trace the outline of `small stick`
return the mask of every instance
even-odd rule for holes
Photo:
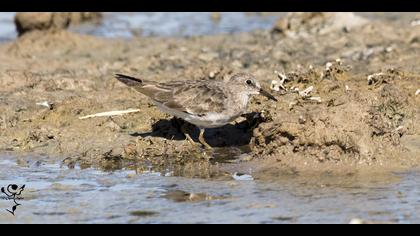
[[[47,101],[42,101],[44,102],[39,102],[35,104],[37,105],[46,107],[51,110],[53,109],[53,106],[54,104]]]
[[[309,96],[309,92],[310,94],[314,88],[313,86],[310,86],[304,90],[300,92],[298,92],[301,97],[305,97],[304,98]]]
[[[99,113],[94,114],[81,117],[79,117],[80,120],[90,118],[96,117],[111,116],[121,115],[129,113],[139,112],[141,110],[139,109],[126,109],[128,110],[112,111],[111,111]]]
[[[323,102],[322,101],[320,97],[310,97],[307,99],[319,102]]]
[[[287,91],[287,89],[284,85],[285,81],[288,80],[287,76],[283,73],[277,72],[279,71],[274,71],[274,72],[278,77],[280,79],[279,83],[277,80],[272,80],[271,86],[271,90],[278,91],[279,91],[281,87],[284,91]]]

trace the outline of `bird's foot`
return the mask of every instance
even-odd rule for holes
[[[200,158],[204,158],[203,157],[208,160],[212,159],[212,157],[211,153],[205,152],[203,152],[203,151],[191,137],[188,132],[186,122],[185,124],[181,126],[181,130],[185,137],[186,137],[186,142],[187,140],[196,151]],[[213,150],[211,146],[205,141],[203,136],[204,132],[204,129],[200,129],[199,141],[204,147],[207,151],[211,151]]]
[[[204,129],[200,129],[199,140],[201,144],[206,148],[204,149],[210,150],[214,149],[205,141],[204,136]]]
[[[185,137],[186,137],[186,141],[190,143],[193,147],[197,147],[197,145],[188,133],[184,133]]]
[[[181,131],[184,135],[186,137],[186,141],[188,141],[193,147],[197,147],[196,143],[195,142],[191,137],[188,132],[187,123],[183,123],[181,126]]]
[[[206,150],[213,150],[213,148],[206,142],[204,141],[206,140],[200,140],[200,142],[204,147]]]

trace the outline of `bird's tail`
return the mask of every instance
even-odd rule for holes
[[[115,78],[127,85],[130,86],[135,86],[142,85],[143,81],[140,79],[133,77],[121,74],[115,74]]]

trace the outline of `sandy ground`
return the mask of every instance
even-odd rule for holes
[[[109,170],[135,164],[137,168],[175,171],[176,175],[209,177],[218,175],[220,170],[238,171],[252,168],[257,178],[271,177],[284,174],[317,171],[348,174],[365,170],[391,170],[416,167],[420,162],[420,95],[415,94],[420,87],[420,70],[418,66],[420,47],[420,26],[412,26],[398,22],[375,21],[345,13],[341,14],[293,14],[278,23],[274,31],[182,38],[168,38],[150,37],[127,40],[105,39],[58,30],[28,32],[14,42],[0,44],[0,150],[18,156],[41,154],[70,166],[79,164],[83,167],[94,166]],[[275,70],[287,78],[283,85],[288,90],[272,91],[279,100],[277,103],[262,97],[255,97],[250,104],[248,115],[222,128],[207,130],[206,135],[207,142],[216,148],[214,153],[194,148],[186,141],[174,119],[155,108],[147,98],[123,85],[113,78],[113,73],[123,73],[158,81],[207,78],[218,80],[237,72],[253,73],[268,90],[273,80],[281,81]],[[139,107],[140,112],[116,117],[103,117],[79,120],[79,117],[93,113]],[[307,96],[292,91],[297,88],[301,92],[310,86],[314,88]],[[222,163],[225,156],[235,156],[235,163]],[[192,137],[197,140],[198,130],[191,126]],[[50,108],[36,104],[45,101],[52,104]],[[209,162],[208,157],[217,157]]]

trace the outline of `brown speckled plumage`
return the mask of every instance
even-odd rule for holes
[[[273,96],[262,90],[260,85],[252,75],[244,73],[233,75],[228,81],[208,80],[196,80],[174,81],[160,83],[136,78],[119,74],[115,75],[117,79],[141,93],[149,97],[162,111],[178,117],[198,126],[201,130],[200,137],[204,132],[204,128],[211,128],[223,126],[235,119],[246,111],[247,106],[250,95],[257,94],[265,95],[271,99],[276,100]]]

